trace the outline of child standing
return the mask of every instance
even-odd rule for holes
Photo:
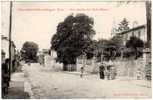
[[[80,77],[82,78],[83,77],[84,67],[81,67],[81,72]]]

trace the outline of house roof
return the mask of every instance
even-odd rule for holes
[[[146,27],[145,23],[144,25],[141,25],[133,28],[126,31],[125,31],[118,33],[120,35],[125,34],[129,32],[134,31],[139,29],[144,28]]]

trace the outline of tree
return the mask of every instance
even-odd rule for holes
[[[129,24],[129,23],[125,17],[120,23],[118,28],[117,31],[120,32],[125,31],[130,29]]]
[[[98,41],[95,40],[91,41],[91,42],[87,47],[85,50],[85,52],[88,60],[89,59],[93,58],[94,55],[95,57],[95,53],[97,49],[97,42]]]
[[[140,39],[134,36],[133,36],[129,38],[131,39],[126,42],[126,47],[132,49],[135,55],[135,59],[136,59],[140,56],[142,55],[142,49],[144,46],[144,42]]]
[[[37,60],[37,59],[38,45],[36,43],[29,41],[28,41],[24,43],[23,46],[21,50],[21,56],[24,60],[28,62],[31,61],[36,62]]]
[[[96,56],[99,62],[100,60],[101,62],[101,57],[103,54],[104,58],[108,58],[109,54],[108,55],[108,51],[106,51],[106,49],[108,45],[107,45],[109,42],[110,41],[105,39],[101,39],[97,41],[97,49]]]
[[[130,48],[128,47],[133,48],[143,48],[144,46],[144,44],[142,40],[134,36],[133,36],[129,38],[131,39],[126,42],[126,47],[127,47]]]
[[[115,57],[120,55],[120,47],[124,46],[123,45],[122,38],[122,36],[118,35],[113,36],[111,39],[108,40],[104,39],[102,39],[97,42],[98,48],[99,54],[98,52],[98,56],[99,58],[102,53],[104,54],[102,55],[106,57],[106,59],[115,58]]]
[[[67,17],[66,17],[64,21],[58,24],[56,34],[53,35],[51,42],[51,49],[55,50],[57,53],[57,61],[61,63],[63,63],[63,70],[68,70],[67,67],[67,65],[72,64],[76,64],[76,58],[81,55],[87,53],[87,49],[89,49],[90,45],[92,42],[92,38],[95,33],[94,29],[93,28],[94,22],[92,18],[84,14],[77,14],[76,16],[72,15],[70,15]]]
[[[117,35],[113,36],[110,40],[110,41],[112,44],[113,45],[117,48],[121,47],[122,45],[123,47],[123,37],[119,35]]]

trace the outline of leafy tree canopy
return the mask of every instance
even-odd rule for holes
[[[76,62],[76,57],[77,57],[85,53],[92,51],[91,47],[92,39],[92,38],[95,33],[94,29],[93,28],[94,23],[93,18],[90,17],[84,14],[78,14],[75,16],[72,14],[65,18],[64,21],[59,23],[57,27],[56,34],[53,35],[51,42],[51,49],[55,50],[57,53],[57,61],[58,61],[64,64],[75,64]]]
[[[37,59],[38,45],[36,43],[29,41],[28,41],[24,43],[22,48],[21,51],[21,55],[23,59],[27,61],[27,60],[31,61],[29,60],[34,61],[38,60]]]
[[[131,48],[140,48],[144,47],[144,42],[140,39],[134,36],[133,36],[129,38],[131,39],[126,42],[126,47]]]
[[[142,56],[142,49],[144,46],[144,42],[140,39],[134,36],[133,36],[129,38],[131,39],[126,42],[126,47],[130,49],[132,51],[128,53],[131,54],[129,53],[133,53],[132,57],[133,56],[135,56],[135,60],[136,59]]]

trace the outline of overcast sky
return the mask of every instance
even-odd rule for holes
[[[94,28],[96,32],[94,39],[106,38],[107,39],[111,37],[111,30],[113,26],[118,24],[125,16],[130,23],[130,27],[132,27],[132,22],[137,21],[139,26],[146,23],[145,16],[146,15],[145,10],[145,3],[143,2],[138,2],[126,4],[123,4],[119,6],[117,2],[96,2],[98,3],[90,2],[76,2],[78,3],[70,2],[61,3],[57,2],[14,2],[13,5],[13,16],[12,21],[13,19],[12,37],[16,45],[17,49],[21,49],[22,46],[25,41],[31,41],[36,42],[39,46],[40,50],[41,49],[45,48],[46,49],[50,48],[50,44],[51,38],[56,32],[56,28],[59,22],[63,21],[65,17],[73,13],[73,14],[80,13],[84,13],[89,16],[94,18]],[[7,2],[3,2],[2,5],[2,33],[6,36],[8,36],[9,14],[9,3]],[[80,9],[83,11],[78,11],[78,9]]]

